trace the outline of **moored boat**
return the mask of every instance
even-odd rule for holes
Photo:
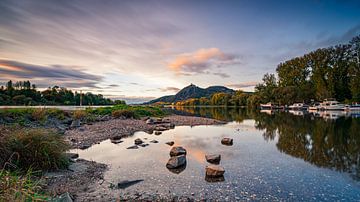
[[[307,110],[309,106],[303,103],[294,103],[294,104],[289,106],[288,108],[291,110]]]
[[[345,105],[340,103],[337,101],[333,99],[326,99],[321,103],[320,104],[320,110],[332,110],[330,111],[339,110],[344,110],[345,106]]]

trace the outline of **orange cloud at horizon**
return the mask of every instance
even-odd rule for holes
[[[174,61],[169,63],[168,66],[171,69],[177,71],[181,70],[183,67],[197,65],[201,66],[213,59],[224,60],[230,59],[230,57],[229,57],[217,48],[210,48],[206,49],[202,48],[192,53],[186,53],[182,54],[177,57],[176,57]]]

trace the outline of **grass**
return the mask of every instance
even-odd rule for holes
[[[10,134],[0,137],[0,151],[2,151],[0,162],[1,167],[4,167],[6,162],[20,170],[27,170],[31,168],[38,170],[48,170],[68,167],[67,166],[69,162],[64,153],[71,147],[64,141],[62,137],[51,130],[47,129],[20,129],[12,128],[7,130]],[[15,156],[17,158],[10,158]]]
[[[0,201],[46,201],[50,198],[42,193],[41,192],[41,187],[38,180],[33,180],[33,174],[31,170],[29,170],[24,174],[17,172],[12,172],[5,170],[0,170]]]
[[[62,110],[58,109],[54,109],[34,108],[11,108],[9,109],[1,109],[0,112],[0,118],[11,120],[12,123],[16,123],[22,125],[23,125],[27,122],[32,122],[30,121],[41,123],[39,124],[44,124],[45,121],[50,118],[55,118],[60,120],[64,120],[68,115],[69,117],[68,113]]]

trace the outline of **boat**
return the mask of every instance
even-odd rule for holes
[[[345,111],[360,111],[360,104],[359,103],[355,103],[351,105],[346,105],[344,108]]]
[[[270,102],[265,104],[260,104],[260,108],[263,110],[267,109],[271,109],[275,108],[275,105]]]
[[[309,106],[303,103],[294,103],[294,104],[287,107],[291,110],[307,110]]]
[[[339,110],[344,110],[345,106],[345,105],[340,103],[334,99],[326,99],[321,103],[320,104],[320,110],[332,110],[330,111]]]
[[[310,105],[308,109],[310,111],[316,111],[320,110],[320,103],[315,103],[311,105]]]
[[[285,109],[285,107],[283,106],[276,105],[270,102],[265,104],[260,104],[260,108],[261,110],[272,109],[270,110],[279,109]]]

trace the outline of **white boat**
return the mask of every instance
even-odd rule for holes
[[[345,106],[344,104],[341,104],[337,101],[333,99],[326,99],[321,103],[320,104],[320,110],[344,110]]]
[[[291,110],[307,110],[309,106],[303,103],[294,103],[294,104],[289,106],[288,108]]]
[[[272,109],[276,106],[270,102],[265,104],[260,104],[260,108],[263,109]]]
[[[360,111],[360,104],[356,103],[351,105],[346,105],[344,108],[345,111]]]

